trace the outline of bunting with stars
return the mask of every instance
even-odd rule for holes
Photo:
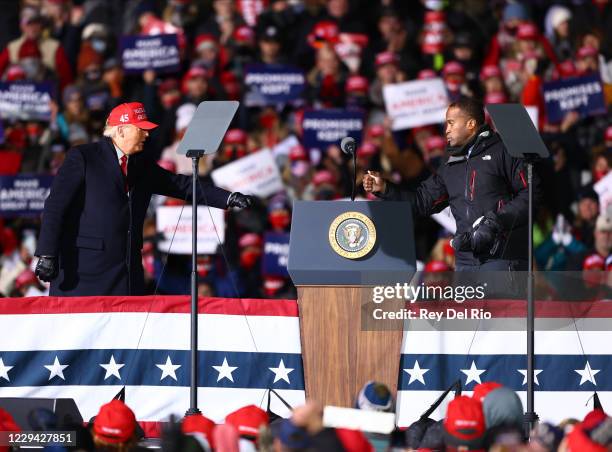
[[[525,319],[514,314],[507,303],[492,319],[469,322],[455,321],[456,330],[441,327],[438,322],[422,320],[409,321],[402,348],[398,394],[398,425],[408,425],[426,411],[441,393],[459,379],[464,393],[470,395],[475,385],[489,381],[496,381],[518,392],[526,408],[527,369]],[[612,303],[606,301],[578,304],[573,307],[571,303],[550,301],[536,310],[535,337],[534,399],[536,412],[542,420],[557,422],[570,417],[581,419],[592,407],[592,392],[597,391],[604,407],[612,407]],[[441,419],[451,398],[450,395],[430,417]],[[524,302],[514,302],[523,308]]]
[[[125,385],[127,402],[147,431],[155,433],[159,421],[167,420],[170,415],[182,415],[189,408],[190,360],[190,321],[188,297],[99,297],[65,298],[43,297],[0,300],[0,397],[74,398],[84,418],[89,419]],[[291,300],[261,300],[205,298],[200,300],[198,406],[205,415],[221,423],[227,413],[248,404],[265,407],[267,388],[275,389],[292,407],[304,403],[304,385],[296,301]],[[280,415],[287,414],[285,406],[273,398],[272,410]]]

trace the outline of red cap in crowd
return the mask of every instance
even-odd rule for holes
[[[302,145],[298,144],[298,145],[292,147],[289,151],[289,159],[292,161],[310,161],[309,156],[308,154]]]
[[[208,47],[213,48],[217,48],[217,41],[214,35],[208,34],[201,34],[196,36],[195,40],[194,47],[197,51],[202,50]]]
[[[434,70],[430,69],[424,69],[419,71],[417,75],[417,79],[421,80],[428,79],[436,78],[438,76],[436,72]]]
[[[130,103],[123,103],[114,108],[110,113],[107,120],[107,124],[110,126],[116,126],[129,124],[134,125],[143,130],[150,130],[156,128],[157,124],[149,122],[143,104],[139,102],[132,102]]]
[[[485,382],[479,384],[474,387],[472,397],[473,398],[480,402],[482,402],[485,397],[492,391],[502,386],[502,384],[495,382]]]
[[[578,59],[582,59],[590,57],[597,57],[598,53],[597,49],[593,47],[589,46],[582,46],[577,52],[577,57]]]
[[[241,129],[235,128],[227,131],[224,141],[227,144],[238,144],[245,145],[247,140],[247,134]]]
[[[8,67],[6,71],[6,81],[9,82],[15,81],[24,80],[26,76],[26,74],[22,67],[19,65],[15,64]]]
[[[323,169],[325,170],[320,170],[316,172],[313,176],[312,182],[316,186],[320,185],[325,184],[335,185],[336,181],[335,175],[331,171]]]
[[[313,28],[312,32],[308,35],[307,39],[310,45],[315,48],[321,48],[325,43],[336,44],[339,40],[339,34],[340,34],[338,26],[334,21],[319,21]]]
[[[380,137],[384,135],[384,126],[381,124],[374,124],[368,127],[367,134],[370,138],[376,138]]]
[[[251,437],[258,438],[259,430],[262,425],[268,425],[269,421],[267,413],[260,408],[254,405],[248,405],[237,410],[227,415],[225,419],[226,424],[231,424],[238,430],[239,434]]]
[[[605,141],[612,141],[612,125],[611,125],[607,127],[605,134]]]
[[[376,67],[379,67],[384,65],[391,64],[397,65],[399,62],[399,60],[396,54],[392,52],[385,51],[385,52],[378,53],[375,58],[375,63]]]
[[[446,416],[443,423],[444,429],[445,443],[451,447],[466,447],[470,450],[476,450],[483,449],[483,442],[485,431],[485,421],[481,402],[473,398],[463,395],[454,398],[448,405]]]
[[[559,75],[563,78],[568,77],[572,77],[576,75],[577,73],[575,66],[572,60],[568,60],[561,62],[558,66]]]
[[[442,137],[438,135],[434,135],[427,137],[425,141],[425,147],[427,152],[430,152],[436,149],[445,148],[447,143],[445,139]]]
[[[346,452],[372,452],[375,450],[371,443],[367,439],[365,435],[361,431],[342,428],[336,428],[335,431],[336,435]]]
[[[345,90],[348,93],[358,93],[367,94],[369,85],[367,78],[359,75],[352,75],[346,79]]]
[[[94,432],[99,438],[108,443],[116,444],[128,442],[133,436],[136,428],[136,419],[132,410],[123,402],[117,399],[115,399],[101,407],[99,412],[95,419],[93,428]]]
[[[360,157],[370,157],[377,154],[378,150],[376,145],[374,143],[366,141],[367,142],[363,142],[361,146],[357,149],[357,156]]]
[[[461,76],[465,75],[465,71],[463,65],[460,63],[456,61],[448,61],[444,66],[442,72],[444,77],[451,75],[461,75]]]
[[[517,31],[516,35],[518,39],[525,40],[536,40],[539,36],[539,31],[536,25],[530,22],[526,22],[519,25]]]
[[[255,34],[253,30],[249,27],[245,25],[237,27],[233,34],[233,38],[236,42],[241,43],[246,43],[250,45],[254,45],[255,41]]]
[[[505,93],[503,92],[490,92],[485,95],[484,102],[486,104],[498,104],[507,102],[507,97]]]
[[[583,270],[605,270],[605,263],[604,258],[597,254],[591,254],[584,259],[583,264]]]
[[[214,449],[213,438],[213,433],[216,423],[201,414],[193,414],[185,417],[181,425],[181,429],[184,434],[202,434],[210,445],[211,449]]]
[[[245,248],[250,246],[261,247],[263,244],[261,237],[255,233],[247,233],[243,235],[239,240],[238,244],[240,248]]]
[[[200,77],[205,78],[208,76],[208,73],[205,68],[204,68],[200,66],[192,66],[187,72],[184,79],[186,80],[190,80],[194,78]]]
[[[484,81],[490,78],[497,77],[502,77],[502,75],[501,71],[497,65],[485,65],[482,69],[480,73],[480,77],[482,81]]]

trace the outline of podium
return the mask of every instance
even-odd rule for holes
[[[353,406],[358,391],[368,380],[384,382],[396,395],[403,330],[401,321],[396,327],[385,330],[365,330],[361,316],[372,307],[372,288],[376,286],[389,286],[410,281],[416,269],[411,205],[406,202],[298,201],[294,202],[288,266],[289,273],[298,290],[298,300],[301,340],[306,396],[323,404],[348,407]]]

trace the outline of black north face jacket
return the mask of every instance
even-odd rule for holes
[[[528,202],[527,165],[522,160],[511,157],[506,150],[498,134],[489,131],[488,136],[481,136],[475,143],[470,155],[450,156],[437,172],[422,183],[414,192],[401,190],[394,184],[387,182],[387,192],[381,197],[391,200],[411,200],[414,215],[426,216],[439,212],[449,205],[457,225],[457,234],[471,231],[473,223],[480,217],[489,212],[494,212],[504,231],[502,236],[503,242],[494,256],[487,255],[476,256],[470,251],[456,251],[457,264],[465,265],[478,265],[490,259],[526,260],[528,243]],[[539,181],[534,170],[534,205],[540,197]]]

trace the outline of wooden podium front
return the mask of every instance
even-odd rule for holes
[[[298,288],[298,298],[302,354],[305,378],[306,398],[315,400],[326,405],[349,407],[353,406],[358,392],[367,381],[372,380],[384,383],[390,388],[395,398],[397,388],[402,337],[403,330],[381,331],[363,331],[360,314],[364,291],[370,291],[363,287],[345,287],[305,286]]]

